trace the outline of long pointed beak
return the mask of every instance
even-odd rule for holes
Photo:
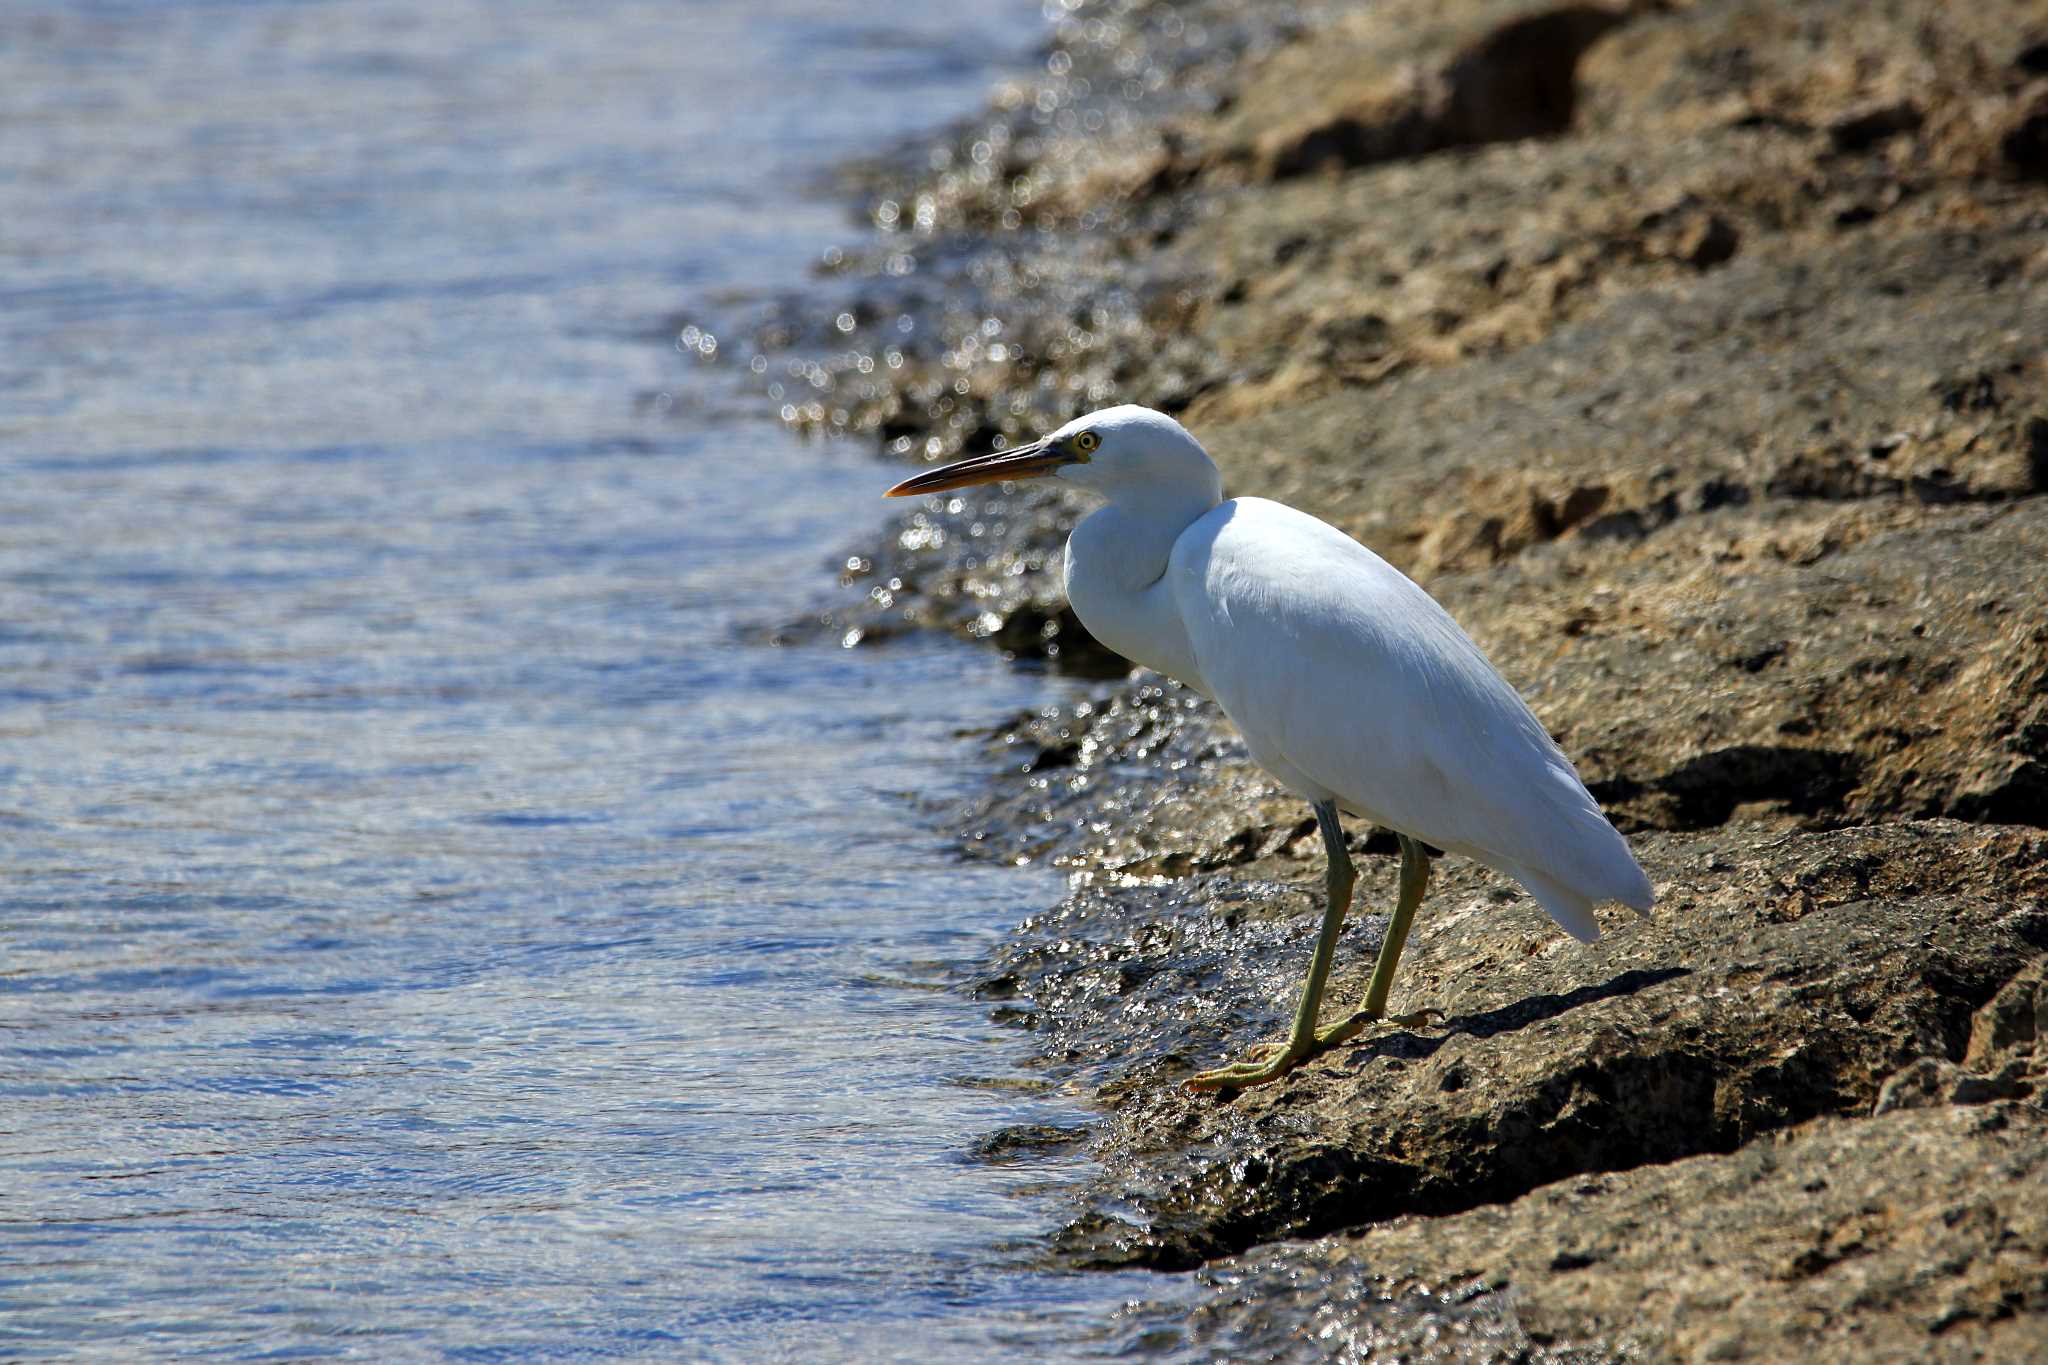
[[[936,468],[902,481],[888,490],[885,496],[894,497],[917,495],[1000,481],[1045,477],[1062,465],[1078,462],[1077,456],[1041,440],[1016,448],[973,457]]]

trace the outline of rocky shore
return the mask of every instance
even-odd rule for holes
[[[940,628],[1101,681],[1094,695],[989,736],[990,794],[959,820],[972,855],[1056,859],[1076,872],[1069,898],[1023,926],[979,989],[1037,1039],[1049,1076],[1099,1096],[1101,1180],[1047,1250],[1059,1263],[1199,1269],[1218,1289],[1194,1320],[1150,1325],[1159,1340],[1227,1356],[1452,1359],[2048,1359],[2048,495],[2048,5],[2010,1],[1703,0],[1614,5],[1377,0],[1278,25],[1227,4],[1084,6],[1061,31],[1044,82],[1009,91],[943,155],[862,182],[883,237],[862,308],[787,417],[870,433],[905,460],[1017,438],[1110,400],[1174,409],[1220,460],[1231,492],[1279,497],[1339,524],[1425,584],[1523,691],[1636,848],[1660,895],[1650,919],[1610,909],[1602,942],[1581,948],[1492,873],[1445,859],[1416,928],[1394,1004],[1442,1010],[1441,1025],[1366,1037],[1265,1088],[1219,1101],[1177,1083],[1284,1026],[1312,935],[1321,855],[1306,808],[1264,778],[1207,702],[1093,649],[1058,600],[1059,545],[1075,508],[1043,491],[934,500],[846,559],[844,602],[802,627],[864,645]],[[1340,952],[1337,1000],[1361,989],[1394,879],[1390,841],[1360,829],[1361,906]],[[1423,1295],[1439,1312],[1427,1340],[1405,1336],[1388,1309]],[[1077,1135],[994,1135],[1004,1160]]]

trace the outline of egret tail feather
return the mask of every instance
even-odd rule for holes
[[[1553,920],[1579,941],[1591,944],[1600,937],[1600,929],[1594,910],[1599,901],[1575,890],[1543,872],[1520,866],[1503,869],[1533,895]]]

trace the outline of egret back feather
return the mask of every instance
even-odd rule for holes
[[[1188,527],[1175,542],[1167,573],[1204,687],[1245,736],[1255,758],[1311,801],[1333,796],[1347,808],[1380,824],[1484,863],[1523,883],[1565,930],[1585,940],[1598,935],[1590,907],[1609,898],[1646,910],[1653,891],[1620,835],[1608,823],[1571,764],[1517,694],[1445,611],[1411,580],[1341,531],[1282,504],[1248,497],[1221,503]]]

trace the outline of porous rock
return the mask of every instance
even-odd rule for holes
[[[1217,1291],[1192,1312],[1137,1311],[1159,1339],[1220,1359],[1368,1359],[1389,1337],[1390,1310],[1425,1296],[1475,1327],[1410,1346],[1408,1358],[1469,1361],[1577,1360],[2022,1362],[2048,1355],[2048,1119],[2035,1107],[2004,1105],[1916,1110],[1868,1120],[1824,1119],[1767,1136],[1733,1153],[1560,1181],[1514,1202],[1443,1218],[1404,1217],[1347,1235],[1275,1246],[1215,1263],[1204,1272]]]

